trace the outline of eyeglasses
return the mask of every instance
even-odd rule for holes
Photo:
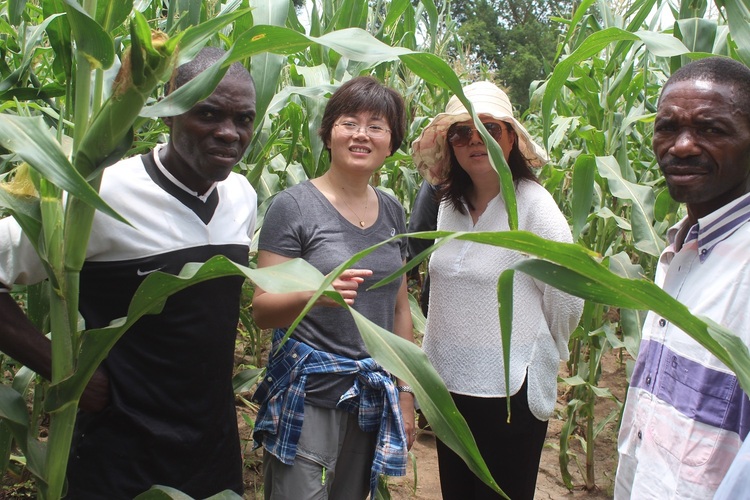
[[[476,128],[465,125],[452,124],[447,131],[447,141],[454,147],[463,147],[468,145],[471,139]],[[483,124],[491,136],[498,142],[499,142],[502,136],[503,128],[502,124],[491,122],[483,123]]]
[[[349,121],[345,121],[343,122],[334,124],[334,126],[339,127],[342,134],[349,137],[353,136],[363,129],[366,135],[371,138],[375,139],[384,137],[392,131],[379,125],[372,125],[360,126],[359,124]]]

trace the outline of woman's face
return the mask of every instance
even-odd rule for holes
[[[451,143],[456,159],[463,169],[469,174],[478,173],[483,173],[494,170],[490,162],[487,148],[471,120],[456,123],[448,133],[448,139]],[[480,115],[480,119],[485,126],[500,146],[507,161],[516,138],[515,133],[506,123],[485,115]]]
[[[370,174],[382,166],[385,160],[391,153],[391,133],[389,125],[385,119],[370,112],[360,112],[362,113],[341,115],[337,118],[331,131],[330,139],[327,145],[331,153],[331,167],[356,169],[368,172]]]

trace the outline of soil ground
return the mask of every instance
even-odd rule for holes
[[[594,500],[611,499],[617,458],[616,446],[617,436],[616,421],[608,423],[596,438],[594,451],[595,480],[596,488],[586,490],[584,476],[578,469],[574,460],[569,465],[574,485],[573,490],[568,490],[562,481],[558,456],[560,432],[564,423],[564,408],[566,403],[565,384],[559,384],[556,412],[549,424],[547,439],[541,460],[537,483],[536,500],[583,499]],[[389,478],[389,489],[393,500],[441,500],[435,444],[435,437],[430,433],[421,430],[411,452],[414,458],[408,465],[407,475],[401,478]],[[610,352],[604,355],[600,387],[608,387],[618,400],[623,401],[626,388],[624,367],[616,353]],[[245,484],[245,499],[263,499],[262,491],[261,458],[259,451],[251,451],[248,443],[246,455]],[[602,421],[617,406],[613,400],[601,399],[597,403],[595,411],[596,422]],[[239,420],[243,439],[250,439],[250,429],[244,418],[252,418],[251,411],[243,409]],[[582,469],[585,465],[585,455],[577,440],[570,444]]]

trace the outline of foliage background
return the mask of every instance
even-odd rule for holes
[[[623,277],[651,279],[666,229],[680,217],[680,208],[669,198],[650,149],[651,124],[660,87],[671,72],[691,58],[720,53],[750,63],[750,0],[728,2],[635,0],[614,3],[590,0],[575,1],[458,0],[451,2],[389,0],[322,0],[297,7],[285,1],[211,0],[144,0],[117,2],[62,0],[0,1],[0,103],[4,116],[38,117],[67,154],[75,159],[93,118],[107,101],[109,85],[126,49],[138,39],[132,26],[162,30],[174,38],[190,32],[174,57],[186,59],[202,43],[237,49],[232,56],[248,65],[256,81],[259,114],[253,142],[238,170],[245,174],[259,193],[259,221],[275,192],[325,172],[329,162],[316,133],[327,97],[343,80],[359,74],[372,74],[402,92],[408,105],[409,127],[404,145],[374,177],[373,184],[398,196],[409,214],[420,178],[409,158],[409,146],[434,114],[442,110],[458,84],[489,78],[507,89],[527,127],[547,146],[552,160],[539,175],[570,220],[579,253],[544,254],[562,265],[585,257]],[[625,361],[636,356],[645,309],[665,306],[667,300],[654,294],[654,303],[644,304],[604,292],[588,298],[583,319],[572,337],[566,382],[572,387],[560,449],[561,475],[568,486],[573,485],[571,440],[582,442],[586,456],[579,463],[580,476],[587,488],[594,488],[593,450],[598,433],[607,422],[619,419],[618,408],[602,421],[595,421],[593,408],[598,398],[615,399],[606,387],[599,387],[602,354],[612,349],[623,350]],[[126,138],[112,146],[111,155],[135,155],[164,140],[165,126],[152,118],[168,111],[164,102],[125,123]],[[53,330],[42,286],[14,289],[43,331]],[[24,419],[33,444],[46,398],[44,383],[28,397],[33,409]],[[32,163],[5,139],[0,171],[9,181],[16,178],[19,157]],[[259,346],[267,341],[244,310],[242,338],[254,349],[260,366]],[[3,468],[28,466],[35,444],[22,446],[23,454],[3,462]],[[160,96],[161,75],[143,93],[143,101],[151,107]],[[15,392],[28,395],[31,376],[20,370],[14,382]],[[55,461],[34,471],[44,493]],[[59,199],[63,190],[45,182],[44,175],[34,185]],[[19,218],[19,200],[3,197],[2,206]],[[5,432],[3,446],[10,458],[11,438],[19,439],[17,432]],[[524,249],[538,248],[534,256],[547,252],[545,245],[523,240]],[[223,25],[211,25],[222,14],[240,13]],[[253,378],[243,371],[238,390],[251,386]],[[60,203],[51,205],[49,218],[63,217]],[[72,314],[67,321],[76,340],[78,333]],[[74,372],[78,353],[68,350]],[[99,53],[99,45],[111,47],[111,53]],[[582,276],[571,276],[572,289]],[[488,235],[495,244],[510,244]]]

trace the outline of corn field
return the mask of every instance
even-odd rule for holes
[[[402,93],[408,106],[409,126],[404,144],[375,175],[373,183],[399,198],[409,214],[421,179],[411,161],[409,145],[454,93],[467,103],[460,87],[475,78],[492,78],[492,72],[475,66],[462,47],[447,0],[319,0],[298,8],[284,0],[0,0],[0,213],[15,217],[37,247],[50,279],[46,283],[12,290],[38,328],[52,334],[53,368],[49,384],[4,358],[5,383],[0,389],[0,468],[5,472],[30,471],[39,498],[61,498],[74,419],[84,386],[114,343],[139,317],[154,312],[170,294],[200,281],[231,274],[241,274],[268,291],[318,290],[308,306],[322,293],[342,302],[329,287],[335,276],[325,276],[295,260],[274,273],[236,265],[222,257],[185,269],[178,277],[155,273],[141,285],[124,320],[104,329],[86,330],[78,315],[78,278],[95,209],[120,219],[97,195],[101,171],[121,158],[144,152],[163,140],[167,129],[158,117],[178,115],[211,93],[230,65],[239,60],[249,68],[256,84],[258,116],[251,145],[237,170],[246,175],[258,193],[260,225],[269,200],[279,191],[325,172],[329,158],[317,133],[326,100],[339,83],[355,75],[370,74]],[[690,334],[736,372],[744,390],[750,394],[750,356],[746,347],[721,326],[694,316],[651,282],[657,258],[663,248],[666,229],[681,217],[680,208],[669,196],[650,147],[656,102],[663,82],[684,62],[712,54],[727,55],[750,65],[750,0],[636,0],[617,2],[578,0],[553,20],[560,26],[556,57],[546,78],[530,86],[531,108],[515,110],[552,157],[539,176],[570,221],[575,245],[554,243],[517,230],[513,189],[504,190],[511,230],[503,233],[422,233],[422,238],[465,239],[511,248],[532,256],[498,283],[508,291],[513,272],[523,272],[587,300],[582,320],[572,336],[565,383],[571,387],[560,444],[560,475],[567,486],[573,488],[572,440],[582,441],[587,458],[579,469],[587,488],[595,488],[593,452],[598,434],[607,423],[618,421],[622,401],[603,421],[594,419],[594,406],[600,398],[617,399],[600,383],[602,355],[616,349],[628,360],[636,358],[644,314],[652,309]],[[479,477],[497,489],[462,418],[458,415],[442,382],[419,349],[380,329],[351,310],[370,352],[379,363],[412,386],[436,434],[463,457]],[[227,48],[227,55],[203,74],[162,100],[162,87],[175,65],[191,59],[205,44]],[[260,354],[263,340],[246,311],[242,314],[243,338]],[[513,185],[500,150],[495,146],[490,153],[505,187]],[[247,370],[236,377],[238,391],[248,388],[260,370]],[[40,439],[39,428],[48,414],[48,438]],[[349,267],[363,255],[354,255],[338,269]],[[406,268],[421,265],[416,258]]]

